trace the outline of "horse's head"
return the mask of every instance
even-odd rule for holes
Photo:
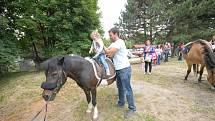
[[[67,76],[64,70],[63,71],[64,61],[64,57],[56,57],[48,60],[44,63],[44,67],[46,79],[46,81],[41,84],[41,88],[44,89],[43,94],[42,92],[42,97],[43,97],[45,101],[53,101],[55,97],[57,92],[59,92],[60,88],[63,86],[67,79]]]

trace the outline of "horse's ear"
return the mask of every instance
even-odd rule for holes
[[[64,63],[64,57],[60,57],[58,60],[58,64],[61,65]]]

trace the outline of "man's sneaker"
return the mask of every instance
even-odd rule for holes
[[[144,72],[145,76],[147,73],[148,72]]]
[[[151,75],[150,71],[148,74]]]
[[[135,113],[135,111],[131,110],[129,110],[125,113],[124,118],[128,118],[132,117]]]

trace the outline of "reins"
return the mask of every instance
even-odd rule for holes
[[[45,115],[43,121],[45,121],[47,116],[47,113],[48,109],[47,111],[48,105],[48,104],[51,98],[54,93],[52,93],[52,94],[49,98],[47,102],[46,100],[46,103],[41,109],[30,121],[34,121],[44,109],[45,107]]]

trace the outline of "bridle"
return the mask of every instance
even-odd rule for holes
[[[44,109],[45,107],[45,115],[43,120],[46,121],[47,114],[48,108],[48,104],[54,94],[56,94],[61,86],[62,86],[63,82],[63,79],[61,78],[59,72],[58,74],[57,85],[55,89],[52,91],[51,95],[48,99],[45,104],[41,109],[42,110],[38,111],[38,113],[30,120],[33,121],[34,121]],[[65,77],[66,79],[67,76],[64,70],[62,68],[61,72],[62,70],[63,77]]]
[[[65,82],[63,82],[63,79],[60,77],[60,74],[58,73],[57,85],[56,88],[54,89],[52,94],[55,93],[56,94],[61,86],[62,86],[63,83],[65,83]],[[64,78],[65,77],[66,79],[67,75],[66,72],[63,69],[61,69],[61,72],[62,72]],[[60,72],[58,71],[58,72]],[[50,97],[51,97],[51,96]]]

